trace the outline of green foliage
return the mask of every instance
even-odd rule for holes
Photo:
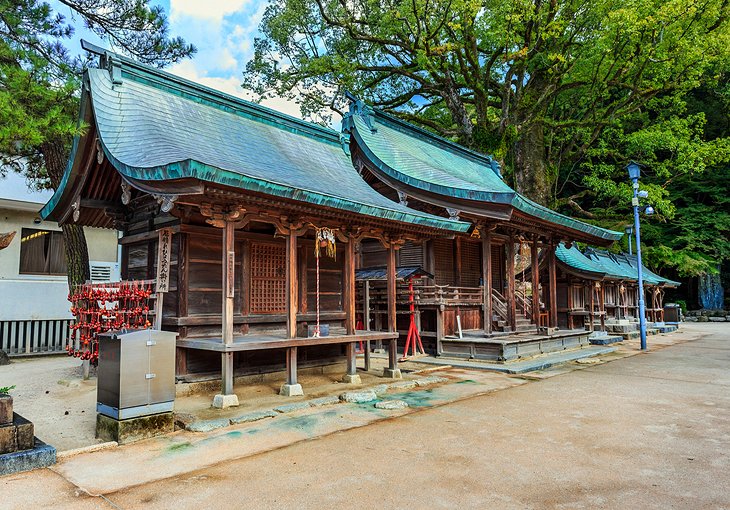
[[[7,394],[12,390],[16,388],[15,384],[11,386],[5,387],[0,387],[0,394]]]
[[[47,158],[50,151],[67,153],[73,136],[79,134],[81,127],[77,125],[79,85],[82,71],[89,60],[71,56],[63,42],[73,35],[73,28],[60,13],[55,13],[48,3],[37,0],[0,0],[0,164],[3,172],[9,169],[25,173],[38,188],[57,185],[60,178],[58,169],[49,170]],[[148,7],[148,0],[59,0],[81,18],[89,29],[107,40],[111,46],[141,61],[154,65],[162,65],[182,59],[194,53],[195,49],[179,38],[169,39],[167,21],[160,7]]]
[[[632,131],[621,125],[626,118],[646,111],[657,100],[670,102],[702,84],[707,71],[727,58],[730,39],[727,1],[708,0],[700,4],[689,0],[584,1],[496,0],[354,0],[346,3],[333,0],[274,0],[267,9],[260,28],[264,36],[255,42],[255,56],[246,67],[244,86],[264,97],[271,94],[300,99],[303,114],[328,122],[332,111],[344,112],[344,90],[349,90],[377,106],[479,150],[492,152],[514,172],[516,184],[535,182],[535,188],[520,190],[541,194],[545,183],[554,185],[553,193],[559,197],[567,183],[559,179],[559,171],[569,170],[573,179],[583,173],[578,166],[607,130]],[[661,145],[661,129],[692,129],[692,123],[638,133],[629,146]],[[519,180],[523,167],[540,174]],[[573,209],[591,217],[575,200],[568,201]],[[672,214],[668,203],[663,205],[663,214]],[[532,196],[545,203],[550,197]],[[663,150],[683,150],[668,145]],[[615,190],[598,190],[612,195]]]

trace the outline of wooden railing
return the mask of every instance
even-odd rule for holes
[[[510,320],[509,319],[508,307],[506,298],[498,291],[496,289],[492,289],[492,308],[493,312],[498,316],[500,320],[506,321]]]

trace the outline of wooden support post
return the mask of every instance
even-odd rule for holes
[[[351,342],[346,344],[346,373],[343,378],[343,382],[351,384],[361,384],[362,382],[360,377],[357,373],[356,362],[356,342]]]
[[[485,336],[492,336],[492,320],[493,316],[492,303],[492,259],[491,255],[492,249],[492,245],[491,232],[487,232],[483,234],[482,243],[482,268],[483,290],[483,319]]]
[[[548,251],[549,266],[548,271],[550,300],[549,327],[552,328],[556,328],[558,323],[557,318],[557,285],[556,266],[555,245],[552,241],[549,245]]]
[[[601,330],[604,331],[606,330],[605,325],[606,310],[605,309],[605,286],[603,281],[600,284],[599,300],[599,304],[600,320]]]
[[[506,270],[508,282],[507,296],[508,314],[508,318],[512,331],[516,331],[516,299],[515,295],[516,291],[515,278],[515,268],[514,261],[515,257],[514,238],[512,234],[510,234],[506,248]]]
[[[538,251],[537,238],[534,238],[531,247],[531,264],[532,286],[532,321],[538,328],[540,325],[540,307],[539,290],[540,280],[539,276]]]
[[[455,275],[454,282],[456,286],[462,286],[462,274],[463,270],[462,257],[462,237],[456,237],[454,244],[454,261]]]
[[[286,380],[288,385],[294,385],[298,384],[297,362],[298,348],[296,347],[288,347],[286,355]]]
[[[355,280],[355,240],[351,237],[348,241],[345,246],[343,289],[343,303],[345,311],[345,327],[347,335],[354,335],[356,328],[355,295],[356,297]]]
[[[390,242],[388,246],[387,259],[387,323],[389,332],[397,332],[396,311],[396,256],[394,243]],[[397,337],[390,340],[388,352],[389,356],[389,367],[384,369],[384,376],[392,378],[401,378],[400,371],[397,366],[398,361],[397,356]]]
[[[366,331],[370,331],[370,283],[367,279],[363,283],[363,316],[364,328]]]
[[[228,346],[233,344],[233,321],[235,269],[234,233],[234,222],[226,220],[223,229],[222,248],[222,336],[223,344]],[[238,397],[233,393],[234,381],[234,352],[222,352],[221,381],[221,394],[215,396],[213,406],[220,408],[238,406]]]
[[[568,277],[566,286],[567,292],[567,296],[566,296],[568,312],[567,313],[567,323],[568,329],[574,329],[574,320],[572,312],[574,308],[573,303],[573,288],[572,283],[570,277]]]
[[[590,308],[590,312],[588,316],[589,318],[589,331],[594,331],[594,326],[593,322],[595,310],[595,283],[590,281],[590,302],[589,304]]]
[[[368,340],[365,342],[364,365],[364,370],[369,373],[371,366],[371,342],[372,341]]]
[[[286,315],[287,323],[286,327],[288,339],[296,338],[297,334],[297,320],[298,303],[297,250],[297,234],[292,228],[286,237]]]

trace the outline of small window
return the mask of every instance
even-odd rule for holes
[[[21,240],[20,269],[20,274],[67,275],[67,270],[63,238],[62,233],[57,231],[41,230],[23,228]]]

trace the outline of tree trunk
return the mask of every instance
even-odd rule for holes
[[[548,205],[550,198],[550,184],[545,157],[544,134],[542,123],[532,123],[524,130],[519,133],[519,138],[514,146],[514,177],[516,190],[539,204]]]
[[[68,223],[62,226],[66,260],[69,291],[72,291],[75,285],[84,283],[90,279],[90,268],[87,244],[82,226]],[[47,172],[54,190],[58,189],[65,170],[67,159],[66,144],[59,140],[45,142],[41,147]]]

